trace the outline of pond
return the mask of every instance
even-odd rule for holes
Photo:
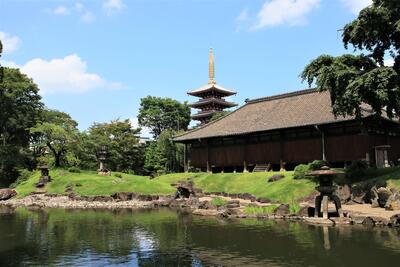
[[[59,209],[30,211],[26,209],[18,209],[14,212],[6,211],[0,207],[0,266],[43,265],[78,266],[238,266],[372,266],[397,266],[400,259],[400,229],[357,226],[329,227],[317,226],[294,222],[281,222],[246,219],[229,221],[216,218],[200,217],[169,209],[147,210],[121,210],[115,211],[93,210],[63,210]]]

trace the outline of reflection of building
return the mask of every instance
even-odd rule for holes
[[[351,116],[343,117],[336,117],[332,114],[331,101],[329,92],[319,92],[313,89],[309,89],[290,93],[246,101],[245,105],[219,120],[214,121],[176,137],[174,141],[186,144],[187,160],[191,166],[210,171],[251,171],[255,165],[271,163],[274,169],[279,169],[280,164],[286,163],[286,169],[291,169],[298,164],[305,163],[318,159],[325,159],[337,166],[341,166],[354,160],[364,159],[381,167],[386,166],[391,162],[396,162],[400,155],[400,125],[398,119],[391,120],[385,116],[376,117],[368,105],[362,107],[362,120]]]
[[[192,90],[188,92],[189,95],[201,98],[200,100],[194,103],[190,104],[190,107],[195,108],[201,110],[196,114],[192,115],[192,119],[200,121],[203,124],[208,123],[211,118],[214,114],[222,111],[225,109],[236,106],[238,105],[234,103],[227,101],[223,98],[237,94],[234,90],[226,89],[216,84],[214,77],[214,59],[212,50],[211,48],[209,59],[209,80],[208,84],[197,89]]]

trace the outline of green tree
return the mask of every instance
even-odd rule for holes
[[[88,151],[91,151],[91,154],[97,156],[99,151],[105,148],[107,152],[107,167],[112,170],[128,172],[131,171],[138,173],[142,172],[144,161],[144,151],[145,147],[139,143],[137,136],[140,132],[140,129],[134,128],[129,120],[116,120],[109,123],[96,123],[91,126],[88,132]]]
[[[45,110],[43,117],[45,122],[40,122],[34,127],[30,129],[31,134],[35,135],[36,139],[35,145],[39,147],[47,146],[52,153],[54,157],[54,163],[55,167],[60,167],[62,164],[62,160],[67,154],[72,146],[77,143],[78,135],[77,122],[72,119],[69,114],[55,110]],[[69,155],[70,157],[73,155]]]
[[[305,67],[301,75],[302,79],[307,81],[310,86],[315,82],[318,90],[322,91],[330,90],[333,111],[334,115],[352,115],[361,116],[361,107],[363,103],[369,104],[378,116],[385,108],[389,117],[400,116],[400,1],[388,0],[373,0],[373,4],[360,11],[356,19],[346,25],[343,30],[342,37],[345,48],[351,45],[357,50],[370,52],[366,55],[344,55],[336,57],[325,55],[318,57]],[[384,66],[384,57],[390,55],[394,61],[394,66]]]
[[[0,178],[9,182],[15,179],[18,174],[16,170],[18,168],[26,167],[30,151],[28,150],[29,146],[30,138],[29,128],[35,125],[39,118],[43,107],[41,102],[41,98],[38,93],[39,89],[33,81],[17,69],[3,68],[4,73],[2,82],[0,82]]]
[[[156,172],[160,171],[167,172],[178,172],[183,170],[183,166],[184,164],[183,160],[184,146],[183,144],[173,143],[172,139],[178,132],[171,130],[164,130],[160,135],[158,139],[150,144],[146,151],[145,168],[147,172]]]
[[[141,99],[141,101],[138,118],[139,124],[150,129],[153,135],[156,139],[160,136],[161,132],[165,130],[186,130],[190,122],[190,109],[187,102],[181,103],[179,101],[168,98],[164,98],[149,96]]]

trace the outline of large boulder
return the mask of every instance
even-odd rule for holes
[[[391,194],[387,200],[385,205],[385,209],[390,210],[400,210],[400,194],[397,190],[393,189],[391,189],[392,194]]]
[[[350,201],[351,199],[351,188],[349,185],[345,184],[346,185],[338,185],[336,189],[334,194],[338,196],[342,204],[344,204]]]
[[[285,216],[290,214],[290,212],[289,205],[287,204],[282,204],[275,210],[275,214],[281,216]]]
[[[397,215],[393,215],[390,219],[390,225],[394,227],[400,227],[400,214],[395,214]]]
[[[392,194],[392,193],[389,188],[383,187],[379,187],[377,191],[378,197],[378,201],[379,207],[384,208],[388,200]]]
[[[271,182],[275,182],[280,180],[284,178],[285,176],[282,174],[275,174],[270,178],[268,180],[269,184]]]
[[[130,192],[117,192],[113,194],[110,196],[114,199],[124,201],[132,200],[134,197],[134,193]]]
[[[11,198],[17,195],[17,192],[13,189],[7,188],[3,188],[5,189],[0,189],[0,200],[6,200]]]

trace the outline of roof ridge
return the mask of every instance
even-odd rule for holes
[[[308,88],[310,89],[306,89],[290,92],[281,94],[270,96],[247,100],[246,103],[249,104],[261,102],[275,100],[290,97],[296,96],[313,93],[317,92],[319,91],[315,88]]]

